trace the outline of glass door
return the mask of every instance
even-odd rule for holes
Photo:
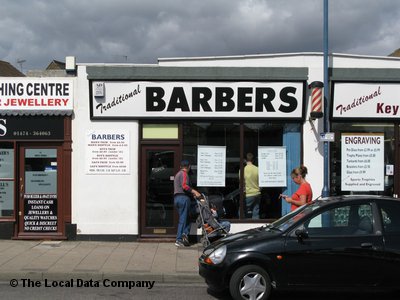
[[[27,236],[44,236],[56,234],[62,230],[59,218],[59,205],[58,192],[60,188],[58,164],[58,147],[32,146],[22,146],[20,149],[19,189],[19,210],[18,237]]]
[[[176,235],[177,221],[177,215],[174,209],[173,193],[174,189],[174,176],[179,168],[179,158],[180,148],[177,146],[148,146],[146,145],[142,147],[141,157],[142,159],[141,177],[141,236],[158,237],[171,237]]]

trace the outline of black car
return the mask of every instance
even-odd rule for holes
[[[205,248],[199,260],[199,273],[205,279],[211,290],[219,290],[228,289],[234,299],[268,299],[272,289],[281,290],[299,288],[332,288],[336,290],[341,288],[361,290],[370,287],[399,288],[400,262],[400,201],[394,198],[379,196],[362,195],[321,198],[301,207],[271,224],[225,237]]]

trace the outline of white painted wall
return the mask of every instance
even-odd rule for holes
[[[72,124],[72,222],[77,224],[78,234],[138,234],[138,202],[138,121],[91,121],[89,106],[89,85],[85,66],[78,66],[78,76],[74,87],[75,99],[74,114]],[[85,175],[86,132],[93,129],[98,130],[115,130],[117,134],[119,130],[129,130],[130,136],[130,175]]]

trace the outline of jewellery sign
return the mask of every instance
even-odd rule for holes
[[[343,191],[384,191],[384,134],[378,133],[371,134],[365,133],[343,133],[341,137],[342,139],[341,145],[342,159],[342,163],[341,172],[342,176],[341,189]]]
[[[124,82],[94,82],[92,84],[91,118],[96,119],[129,118],[133,119],[153,117],[189,118],[236,118],[269,118],[302,119],[303,114],[305,82],[150,82],[146,81]]]
[[[72,113],[73,107],[73,85],[72,80],[48,78],[39,79],[16,79],[0,80],[0,114],[5,115],[12,115],[27,114],[29,115],[45,113],[50,113],[53,115],[62,115]]]
[[[333,118],[375,118],[379,119],[386,118],[396,119],[400,118],[400,84],[378,83],[338,83],[334,83],[333,104]]]

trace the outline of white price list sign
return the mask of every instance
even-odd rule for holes
[[[210,187],[225,187],[226,155],[226,146],[206,146],[198,145],[197,168],[197,186]]]
[[[259,177],[259,187],[284,187],[287,185],[286,180],[286,147],[258,147]]]
[[[94,130],[92,131],[88,131],[86,135],[86,157],[85,161],[86,167],[86,174],[125,175],[130,173],[129,138],[129,131],[124,131]]]
[[[384,133],[375,133],[371,134],[365,133],[343,133],[341,137],[342,164],[341,169],[341,174],[342,178],[341,183],[341,191],[384,191]]]

